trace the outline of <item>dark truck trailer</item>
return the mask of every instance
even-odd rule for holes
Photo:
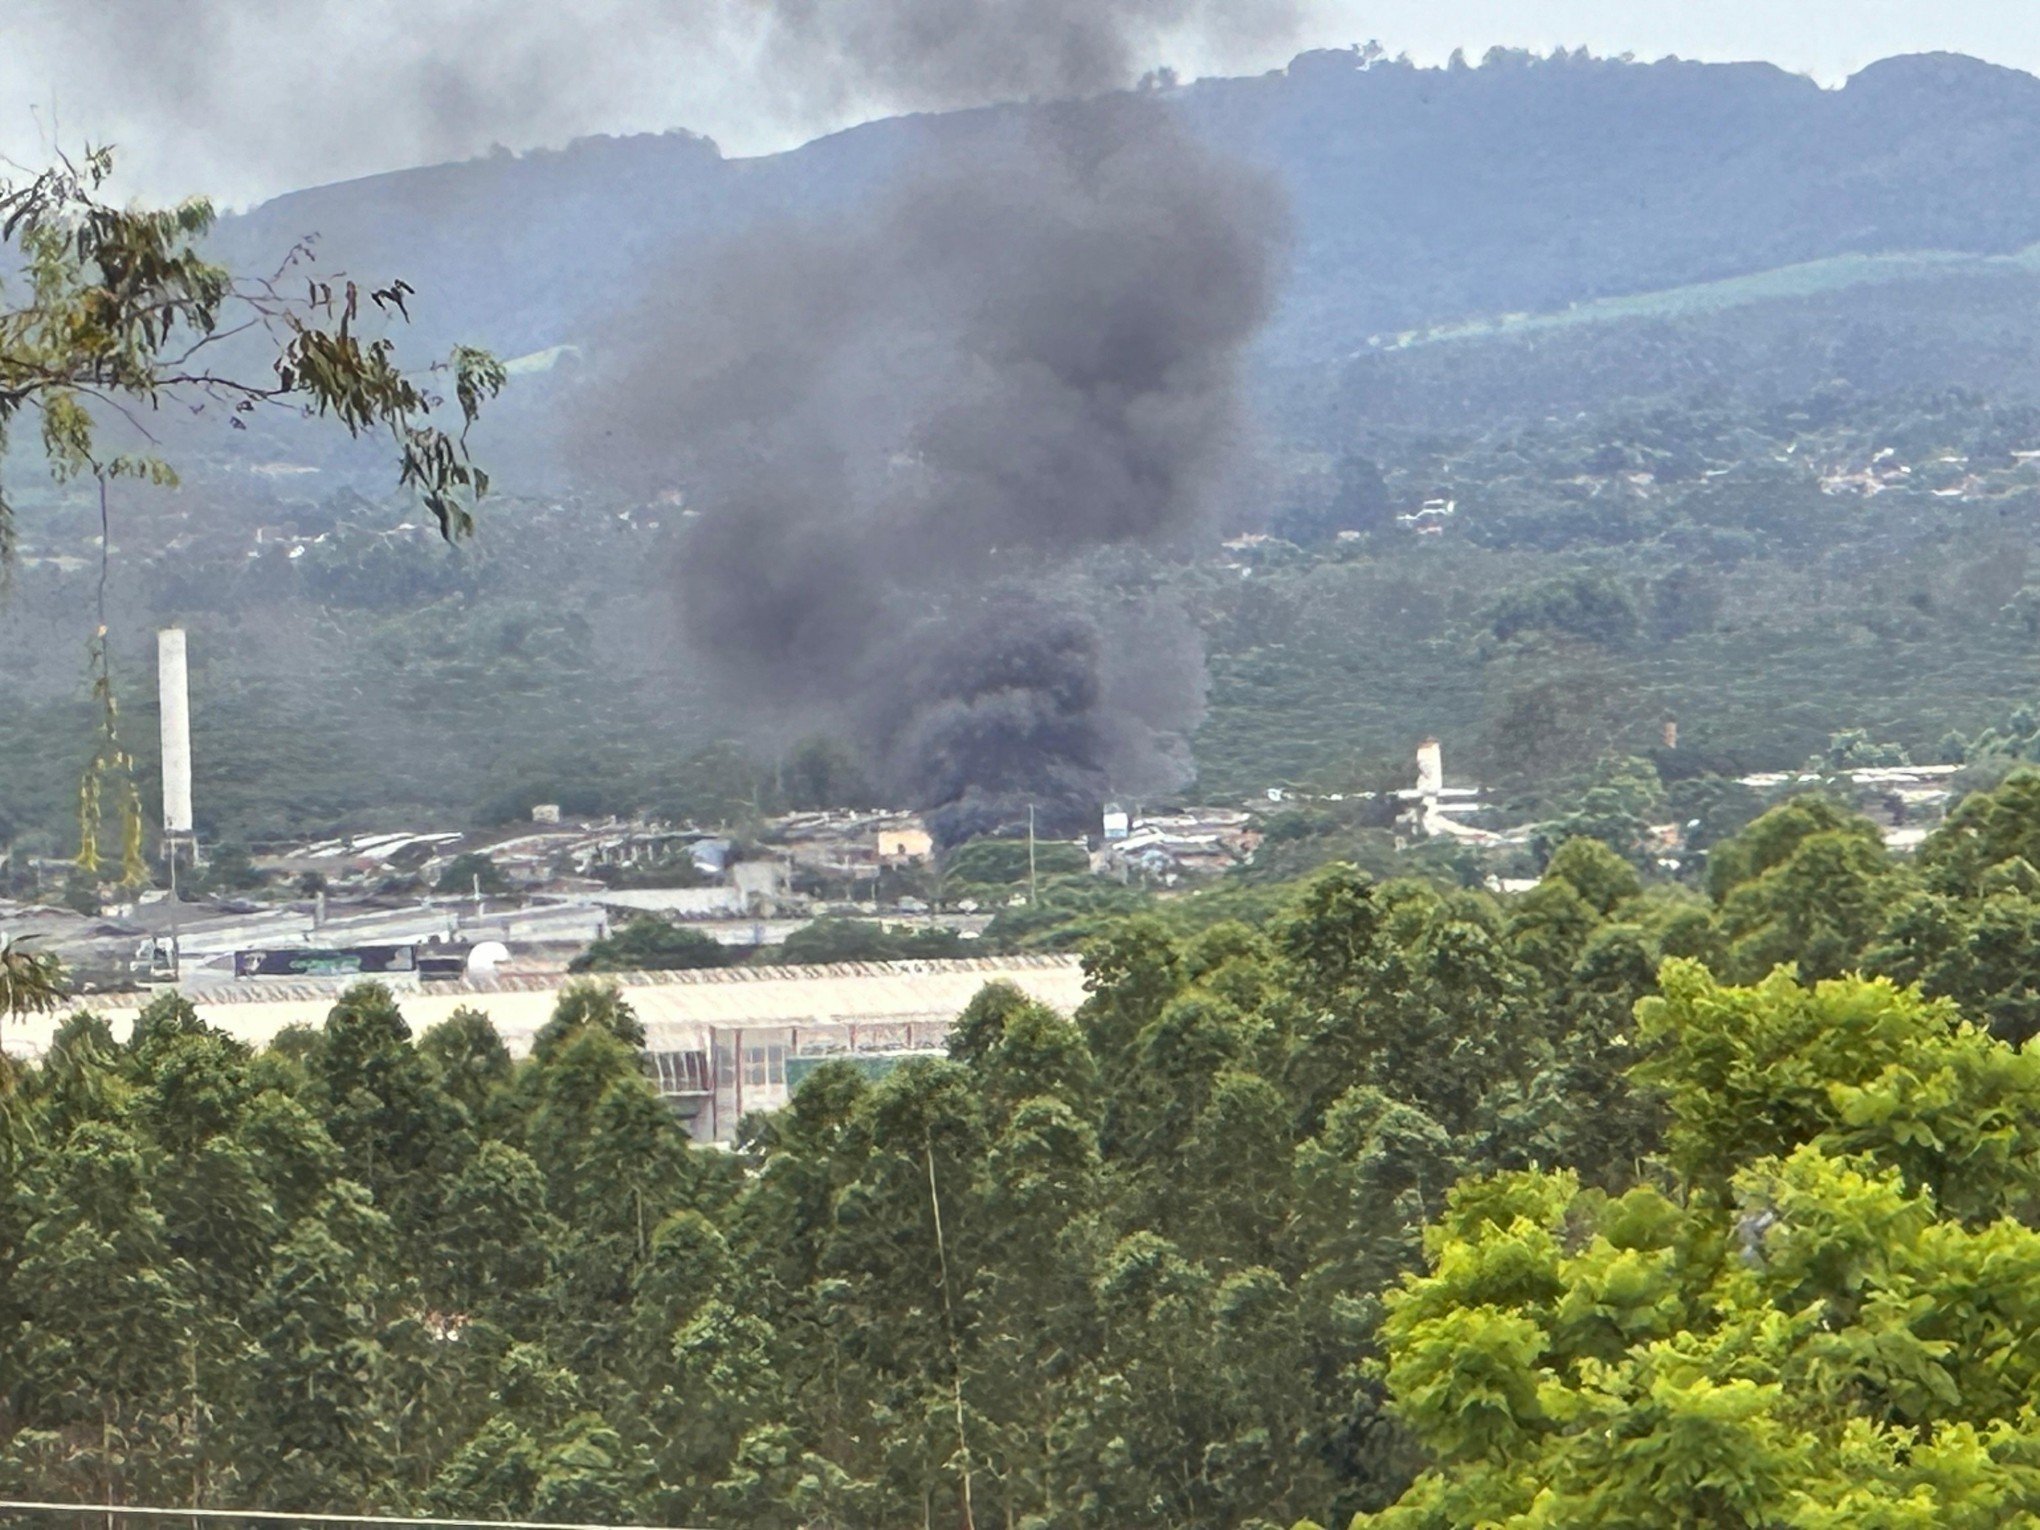
[[[290,948],[236,952],[233,969],[237,978],[355,976],[413,973],[422,981],[457,981],[465,976],[471,947],[466,944],[435,944],[338,948]]]
[[[418,969],[417,947],[408,945],[343,948],[290,948],[236,952],[233,970],[237,978],[274,977],[318,977],[415,973]]]

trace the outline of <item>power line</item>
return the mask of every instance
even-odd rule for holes
[[[413,1527],[420,1530],[507,1530],[689,1530],[689,1527],[624,1525],[387,1516],[355,1514],[301,1513],[288,1511],[61,1503],[51,1502],[0,1500],[0,1513],[21,1512],[91,1515],[248,1521],[276,1523]]]

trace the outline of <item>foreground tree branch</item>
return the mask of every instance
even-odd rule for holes
[[[316,276],[311,240],[299,241],[269,274],[241,279],[204,257],[199,246],[215,222],[214,209],[200,198],[159,210],[115,208],[100,194],[114,165],[110,150],[96,147],[21,181],[0,180],[0,238],[16,283],[0,313],[0,455],[24,415],[34,416],[45,461],[60,482],[88,476],[99,483],[102,559],[108,546],[105,485],[122,476],[168,485],[177,477],[146,417],[168,405],[221,412],[236,430],[262,409],[335,420],[353,437],[385,432],[396,454],[399,482],[414,491],[449,541],[469,533],[489,478],[470,456],[467,437],[484,403],[505,385],[505,369],[485,351],[459,345],[419,374],[405,371],[387,334],[363,332],[372,319],[408,321],[412,288],[400,279],[369,288],[342,275]],[[80,868],[98,871],[103,804],[109,790],[120,805],[122,881],[144,881],[142,810],[129,755],[120,742],[107,650],[103,568],[100,608],[90,651],[94,694],[104,712],[101,745],[80,782]],[[12,506],[0,482],[0,583],[12,564],[15,544]],[[112,453],[101,441],[106,417],[116,415],[147,449]],[[246,374],[225,343],[253,344],[266,341]],[[449,384],[458,423],[442,426]]]
[[[505,383],[504,369],[489,353],[460,345],[419,374],[403,370],[389,336],[362,332],[369,316],[408,321],[412,287],[398,279],[379,286],[312,274],[313,245],[301,240],[269,275],[240,279],[205,258],[198,246],[215,222],[214,209],[200,198],[162,210],[116,209],[100,196],[114,161],[103,147],[74,162],[66,158],[24,182],[0,181],[0,242],[17,253],[21,299],[0,311],[0,449],[25,411],[36,416],[45,457],[59,480],[86,475],[174,482],[175,468],[158,455],[105,452],[100,429],[105,413],[117,414],[153,447],[145,416],[169,403],[224,412],[235,429],[265,407],[335,420],[356,437],[386,431],[397,455],[399,482],[415,491],[449,540],[468,533],[489,479],[468,453],[467,436],[482,407]],[[208,363],[225,341],[259,333],[271,340],[267,370],[250,375]],[[11,511],[0,485],[0,560],[12,555]],[[449,392],[459,421],[450,429],[439,422]]]

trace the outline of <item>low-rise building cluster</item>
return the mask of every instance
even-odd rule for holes
[[[1103,833],[1091,860],[1093,871],[1124,881],[1139,880],[1170,887],[1186,879],[1218,874],[1248,863],[1262,836],[1247,811],[1226,808],[1196,807],[1164,812],[1145,812],[1108,803],[1103,814]]]

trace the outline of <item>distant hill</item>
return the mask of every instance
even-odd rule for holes
[[[1209,789],[1245,792],[1279,779],[1359,780],[1430,732],[1473,768],[1502,773],[1525,730],[1645,749],[1673,711],[1697,746],[1744,764],[1798,764],[1837,730],[1864,728],[1921,752],[1999,722],[2040,668],[2040,79],[1945,54],[1887,60],[1832,91],[1773,68],[1495,55],[1479,67],[1431,69],[1315,52],[1266,77],[1204,82],[1172,92],[1194,130],[1277,173],[1292,201],[1289,283],[1257,356],[1262,458],[1223,509],[1227,529],[1293,534],[1247,572],[1212,561],[1170,575],[1208,635],[1215,689],[1198,753]],[[171,618],[192,626],[204,830],[238,838],[436,817],[511,815],[534,800],[687,812],[758,786],[710,746],[736,723],[710,706],[672,629],[673,508],[613,503],[546,461],[544,424],[620,309],[679,253],[760,219],[822,213],[866,197],[931,140],[962,152],[1027,107],[883,120],[773,157],[732,161],[690,134],[598,140],[304,190],[223,222],[218,253],[249,271],[316,231],[322,267],[412,281],[422,347],[469,339],[522,361],[478,442],[501,488],[473,545],[440,549],[391,487],[387,449],[287,420],[232,434],[212,420],[159,422],[188,477],[177,494],[122,488],[109,602],[130,738],[147,739],[148,627]],[[96,596],[97,520],[70,489],[23,478],[21,575],[0,616],[0,835],[44,851],[64,844],[99,713],[86,699],[82,658]],[[1615,644],[1496,637],[1495,602],[1551,602],[1580,579],[1611,581],[1634,610],[1635,636]],[[1451,527],[1404,535],[1392,517],[1435,497],[1458,505]],[[1549,717],[1548,697],[1604,699],[1597,718]],[[1908,471],[1866,487],[1873,461]]]
[[[1765,64],[1644,63],[1496,51],[1478,68],[1423,68],[1341,52],[1311,52],[1266,77],[1200,82],[1174,92],[1186,117],[1207,139],[1274,168],[1290,192],[1295,224],[1292,279],[1267,347],[1273,367],[1321,363],[1407,331],[1727,279],[1833,257],[1924,251],[2003,256],[2040,241],[2040,78],[1949,54],[1906,56],[1874,64],[1834,91]],[[822,211],[868,192],[924,140],[965,138],[1021,107],[878,121],[770,158],[732,160],[691,134],[584,140],[566,148],[396,173],[287,195],[225,223],[224,248],[249,263],[317,230],[326,263],[404,275],[425,294],[426,338],[471,337],[514,355],[577,339],[676,250],[763,217]]]

